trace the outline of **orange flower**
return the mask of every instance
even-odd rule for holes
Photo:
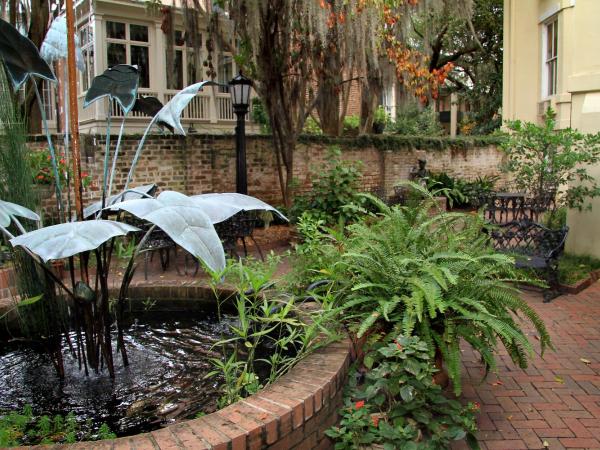
[[[374,426],[377,427],[378,427],[378,422],[379,424],[380,417],[376,415],[372,415],[374,416],[371,416],[372,421]]]
[[[356,401],[355,408],[358,410],[362,408],[363,406],[364,408],[365,402],[362,400],[357,402]]]

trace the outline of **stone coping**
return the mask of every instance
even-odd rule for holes
[[[338,410],[343,405],[343,391],[351,359],[351,341],[347,338],[316,350],[294,366],[288,373],[257,393],[220,410],[202,417],[176,423],[155,431],[111,440],[81,442],[73,444],[42,445],[31,447],[15,447],[19,449],[72,450],[250,450],[333,449],[333,444],[323,433],[338,421]],[[133,286],[130,293],[132,297],[143,297],[147,293],[162,300],[176,299],[189,305],[194,296],[206,291],[206,286],[153,286]]]

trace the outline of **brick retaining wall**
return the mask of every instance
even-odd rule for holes
[[[383,188],[388,196],[393,193],[393,187],[398,181],[407,179],[411,169],[416,166],[419,158],[426,159],[430,170],[470,179],[485,175],[499,175],[503,155],[496,145],[490,144],[464,147],[464,142],[447,139],[439,139],[442,148],[419,148],[412,144],[397,144],[372,138],[364,143],[356,138],[342,138],[332,141],[341,148],[343,160],[362,161],[362,182],[364,189]],[[176,190],[188,194],[215,192],[230,192],[235,190],[235,141],[233,136],[191,135],[185,137],[151,136],[147,141],[135,174],[134,185],[157,182],[162,189]],[[247,136],[247,160],[249,193],[271,203],[282,204],[275,159],[270,136]],[[298,181],[298,190],[303,191],[309,190],[314,173],[322,169],[328,162],[327,149],[330,144],[318,140],[302,139],[296,146],[294,176]],[[83,170],[91,173],[95,180],[85,194],[87,202],[98,197],[104,149],[104,138],[99,136],[83,136],[82,149]],[[116,176],[117,189],[123,186],[131,160],[139,141],[139,136],[124,136]],[[31,140],[31,146],[35,148],[46,147],[45,141],[37,137]],[[385,146],[375,144],[385,142]]]

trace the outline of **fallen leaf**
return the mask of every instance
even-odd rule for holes
[[[511,421],[513,417],[514,416],[510,415],[506,417],[507,419],[507,420]]]
[[[555,381],[559,383],[564,384],[565,382],[563,378],[559,376],[556,376],[555,379]]]
[[[591,364],[591,361],[585,358],[580,358],[580,361],[586,364]]]
[[[491,385],[493,386],[499,386],[503,385],[503,382],[499,380],[495,382],[492,382]]]
[[[548,447],[549,449],[549,443],[547,441],[543,441],[543,447],[547,449]]]

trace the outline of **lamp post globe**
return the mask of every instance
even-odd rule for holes
[[[235,130],[236,138],[236,193],[248,194],[247,185],[246,150],[245,127],[245,117],[249,110],[250,96],[252,81],[244,76],[240,70],[239,74],[230,81],[229,86],[233,110],[237,118],[237,122]]]

